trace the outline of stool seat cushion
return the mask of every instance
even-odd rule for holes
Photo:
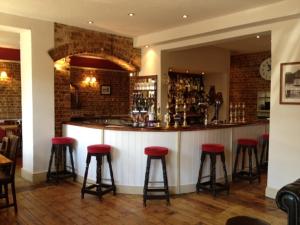
[[[98,144],[94,145],[91,145],[87,147],[88,151],[88,153],[95,154],[100,153],[104,154],[106,153],[110,153],[111,149],[111,146],[110,145],[102,144]]]
[[[55,137],[53,138],[52,139],[52,144],[73,144],[75,140],[75,139],[68,137]]]
[[[266,133],[262,135],[262,139],[265,140],[269,140],[269,133]]]
[[[168,148],[157,146],[148,146],[150,147],[146,147],[144,151],[145,154],[151,156],[163,156],[168,154]]]
[[[223,152],[224,150],[224,146],[220,144],[203,144],[202,147],[202,151],[207,152],[212,152],[216,153]]]
[[[257,140],[253,139],[247,139],[241,138],[243,139],[238,139],[238,144],[243,145],[252,146],[256,146],[258,144]]]

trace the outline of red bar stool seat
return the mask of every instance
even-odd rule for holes
[[[241,138],[237,140],[237,149],[233,172],[232,177],[233,181],[234,181],[238,178],[242,179],[247,180],[251,183],[258,178],[258,182],[260,182],[260,165],[258,161],[258,157],[257,150],[258,141],[255,139],[251,139]],[[254,154],[256,166],[256,173],[253,173],[253,169],[252,154]],[[237,172],[238,168],[239,161],[239,156],[242,152],[242,163],[239,172]],[[248,153],[248,168],[249,169],[245,168],[245,156],[247,151]]]
[[[110,145],[102,144],[99,144],[95,145],[91,145],[87,147],[88,151],[88,153],[95,154],[99,153],[106,154],[111,152],[111,147]]]
[[[253,139],[249,139],[241,138],[242,139],[238,139],[238,144],[240,145],[253,146],[257,146],[258,143],[257,140]]]
[[[201,157],[201,161],[196,189],[199,194],[200,190],[200,189],[207,190],[213,193],[214,197],[218,191],[221,191],[226,190],[228,195],[229,193],[229,185],[226,167],[225,160],[224,146],[220,144],[203,144],[201,150],[202,150]],[[218,183],[216,181],[216,155],[220,155],[224,173],[225,182],[224,184]],[[210,173],[210,180],[206,182],[201,182],[204,163],[207,155],[211,156],[210,157],[211,162]]]
[[[74,182],[76,179],[76,175],[74,166],[73,153],[73,145],[75,141],[75,139],[68,137],[55,137],[51,139],[52,145],[47,175],[47,182],[48,182],[53,179],[54,179],[57,183],[59,179],[65,179],[63,178],[73,177]],[[68,170],[67,165],[67,148],[68,148],[71,166],[71,171]],[[55,171],[51,171],[52,167],[53,157],[55,160]]]
[[[267,169],[268,167],[268,163],[269,147],[269,133],[266,133],[261,136],[262,142],[262,148],[260,160],[260,165],[261,169]]]
[[[110,145],[102,144],[98,144],[94,145],[91,145],[87,147],[87,152],[86,167],[84,177],[83,185],[81,191],[81,196],[82,200],[84,198],[84,194],[86,193],[98,196],[101,199],[103,195],[112,191],[114,196],[115,194],[116,196],[116,188],[114,180],[112,167],[111,160],[111,147]],[[87,180],[89,167],[91,159],[92,156],[96,157],[97,164],[96,183],[91,185],[87,186]],[[103,183],[102,180],[102,173],[101,171],[103,158],[106,156],[109,168],[110,176],[111,180],[111,184]],[[97,189],[95,190],[92,189]]]
[[[143,198],[143,202],[145,207],[146,205],[146,201],[152,199],[166,199],[168,205],[169,203],[170,205],[170,198],[168,185],[168,181],[167,174],[165,157],[168,153],[168,148],[157,146],[149,146],[151,147],[146,147],[144,150],[145,155],[147,155],[147,161],[145,177],[144,185]],[[151,160],[154,160],[157,159],[161,160],[162,164],[163,176],[163,180],[164,186],[162,187],[150,188],[148,187],[149,183],[159,183],[157,182],[149,182]],[[154,195],[148,194],[152,192],[161,192],[165,193],[161,195]]]

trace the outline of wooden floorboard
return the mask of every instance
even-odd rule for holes
[[[59,183],[58,185],[50,184],[43,184],[34,186],[17,176],[17,195],[19,211],[17,215],[14,212],[13,208],[0,210],[0,225],[9,225],[13,224],[24,225],[85,225],[90,224],[113,225],[195,225],[224,225],[227,219],[234,216],[243,215],[259,218],[264,220],[273,225],[282,225],[287,224],[287,215],[278,209],[274,201],[265,197],[264,194],[266,183],[266,176],[263,177],[261,184],[256,183],[250,184],[246,182],[239,182],[232,184],[229,196],[225,194],[220,194],[215,198],[207,193],[196,194],[196,193],[172,196],[171,201],[171,206],[166,206],[165,201],[161,200],[148,201],[146,209],[142,206],[142,196],[132,195],[118,194],[114,196],[110,194],[104,196],[101,202],[97,197],[86,194],[83,201],[80,197],[80,184],[69,181]]]

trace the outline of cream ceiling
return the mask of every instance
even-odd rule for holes
[[[38,19],[57,22],[101,31],[111,32],[134,37],[140,35],[175,27],[198,21],[233,13],[277,2],[281,0],[0,0],[0,12]],[[134,12],[136,16],[132,17],[127,16],[129,12]],[[182,19],[183,14],[190,15],[186,20]],[[86,24],[90,20],[94,21],[93,25]]]

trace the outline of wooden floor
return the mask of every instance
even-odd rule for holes
[[[83,201],[80,197],[80,185],[69,181],[63,182],[58,185],[50,185],[44,184],[36,186],[32,186],[21,178],[17,176],[17,195],[19,210],[18,214],[15,215],[13,208],[0,210],[0,224],[7,225],[15,224],[42,225],[96,224],[107,225],[119,225],[123,224],[142,225],[158,225],[165,224],[176,225],[183,224],[187,225],[191,224],[198,225],[224,225],[228,218],[239,215],[246,215],[262,219],[273,225],[282,225],[287,224],[287,217],[283,212],[277,209],[274,201],[264,197],[264,193],[266,182],[266,176],[264,176],[261,184],[254,183],[250,185],[246,182],[231,184],[231,192],[229,196],[223,194],[214,199],[210,194],[204,193],[197,194],[195,193],[176,196],[172,196],[171,201],[171,206],[166,206],[165,201],[150,201],[145,209],[143,206],[141,196],[120,194],[113,196],[111,194],[105,195],[101,202],[97,197],[87,195]]]

